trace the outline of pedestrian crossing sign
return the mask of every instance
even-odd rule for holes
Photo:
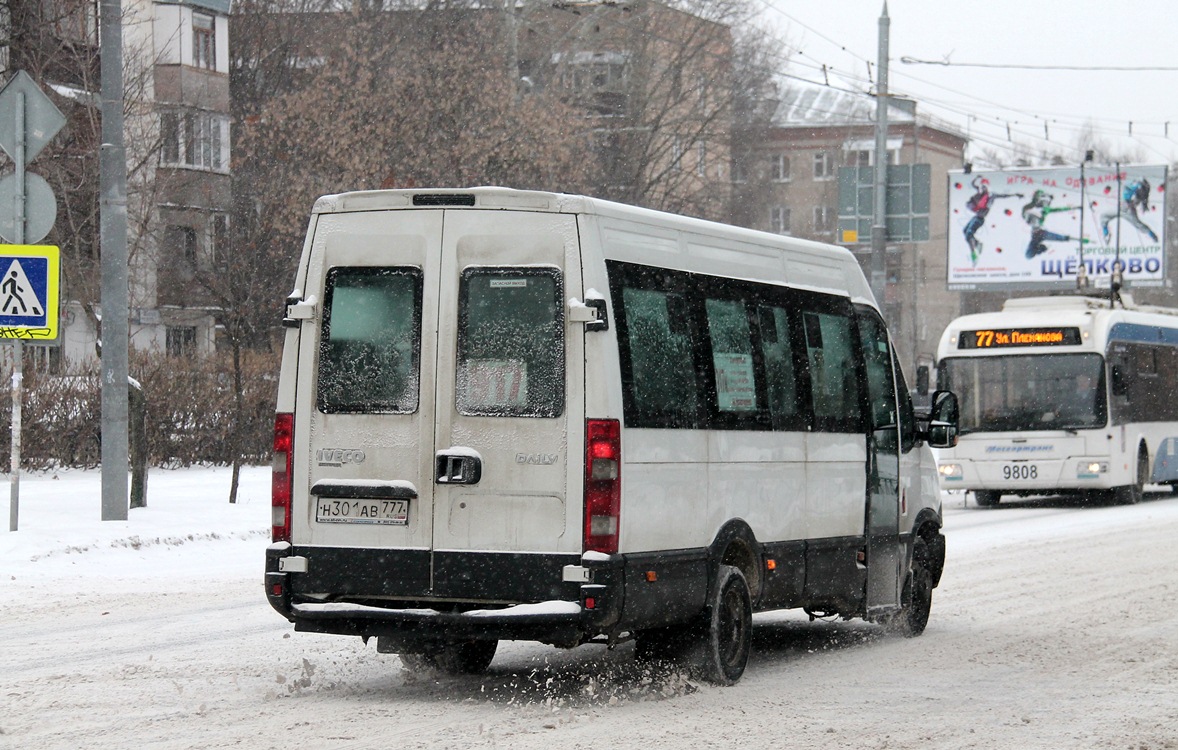
[[[29,341],[46,341],[56,339],[58,335],[59,282],[59,247],[43,245],[0,245],[0,339],[19,339]]]

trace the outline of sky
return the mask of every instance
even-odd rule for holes
[[[1099,139],[1137,163],[1166,164],[1178,158],[1178,20],[1172,0],[1135,0],[1131,3],[1106,0],[990,0],[983,2],[908,0],[887,0],[890,21],[889,92],[915,98],[922,113],[948,121],[972,137],[971,157],[978,157],[981,148],[1008,148],[1012,138],[1035,149],[1060,150],[1068,162],[1083,159],[1075,144],[1083,128],[1092,124]],[[878,23],[884,0],[835,0],[829,4],[805,0],[751,0],[762,7],[764,19],[779,29],[793,51],[788,73],[816,82],[824,81],[823,65],[861,91],[875,88],[867,79],[869,61],[874,79],[878,48]],[[1169,68],[1165,70],[1043,70],[1024,67],[1045,65],[1078,67]],[[950,61],[951,65],[903,63],[904,58],[935,62]],[[998,68],[977,65],[1025,66]]]

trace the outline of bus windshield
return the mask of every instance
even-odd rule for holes
[[[940,387],[956,392],[960,403],[960,432],[1018,431],[1097,428],[1105,426],[1107,419],[1107,404],[1103,360],[1099,354],[1040,354],[944,359],[941,364]]]

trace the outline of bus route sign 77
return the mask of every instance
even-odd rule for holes
[[[0,339],[18,339],[28,341],[48,342],[58,338],[58,329],[60,261],[58,247],[45,245],[0,245]]]

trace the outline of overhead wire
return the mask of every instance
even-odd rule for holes
[[[980,126],[998,127],[998,134],[982,135],[966,125],[968,139],[1007,151],[1012,151],[1028,160],[1049,158],[1047,151],[1055,150],[1057,156],[1068,155],[1079,157],[1084,149],[1081,145],[1067,144],[1023,129],[1023,122],[1018,119],[983,113],[965,106],[928,96],[910,94],[904,86],[891,85],[889,94],[908,98],[967,119]],[[781,68],[758,67],[760,71],[779,79],[795,80],[812,85],[862,96],[874,97],[875,83],[872,78],[817,59],[800,48],[789,46],[787,41],[788,55],[769,53],[769,57],[781,63]],[[1139,134],[1125,133],[1097,125],[1093,119],[1062,115],[1044,116],[959,90],[892,68],[896,77],[909,79],[994,108],[1038,121],[1035,126],[1047,123],[1061,131],[1080,132],[1088,128],[1096,135],[1114,138],[1125,138],[1169,161],[1171,157],[1143,140]],[[766,0],[757,0],[761,5],[812,33],[869,67],[873,62],[843,44],[808,25]],[[822,75],[820,81],[786,71],[789,66],[797,66]],[[1044,153],[1035,153],[1029,144],[1019,144],[1014,141],[1015,136],[1039,143]],[[669,43],[677,43],[672,38],[648,31],[651,37]],[[840,85],[829,82],[831,73],[851,84]],[[620,22],[608,16],[597,19],[616,26]],[[1169,125],[1165,123],[1141,121],[1143,125]],[[1123,120],[1106,118],[1106,122],[1119,123]],[[959,124],[947,122],[949,127],[960,128]],[[1001,136],[1002,131],[1008,135],[1004,141]],[[1178,142],[1166,136],[1167,142]]]
[[[950,67],[961,67],[984,68],[1018,70],[1050,70],[1069,71],[1118,72],[1128,71],[1139,72],[1167,72],[1178,71],[1178,67],[1172,66],[1114,66],[1102,65],[1096,66],[1074,65],[999,63],[972,63],[954,62],[947,59],[942,61],[924,60],[907,56],[901,56],[900,62],[906,64],[917,64]]]
[[[1125,120],[1110,118],[1086,118],[1050,113],[1039,114],[971,94],[921,78],[905,71],[898,70],[896,76],[940,89],[979,103],[1013,113],[1018,117],[1035,119],[1039,125],[1048,124],[1062,131],[1078,133],[1088,128],[1096,135],[1127,140],[1169,161],[1172,157],[1144,139],[1144,132],[1133,132],[1131,124],[1127,132],[1099,125],[1098,121],[1110,123],[1135,123],[1160,127],[1168,131],[1168,122]],[[979,123],[990,117],[994,117],[1014,136],[1021,121],[1013,118],[1003,118],[983,114],[962,105],[952,106],[944,101],[926,96],[913,96],[920,102],[940,107],[959,116],[974,117]],[[824,41],[861,62],[870,63],[868,59],[795,17],[767,0],[759,0],[760,5],[817,36]],[[825,78],[831,71],[850,80],[873,85],[871,79],[819,60],[799,49],[792,49],[793,55],[816,60],[808,66],[815,70],[821,70]],[[1043,136],[1025,131],[1019,134],[1050,145],[1055,149],[1066,149],[1068,153],[1077,154],[1084,149],[1080,146],[1062,143],[1049,137],[1049,132],[1046,128]],[[1123,68],[1127,70],[1178,70],[1167,66],[1047,66],[1066,70],[1085,68],[1108,70]],[[889,93],[903,95],[904,86],[894,86]],[[1162,136],[1148,136],[1154,138],[1160,137],[1170,143],[1178,143],[1166,133]],[[805,62],[793,58],[792,63],[807,68]],[[1006,145],[997,140],[992,140],[991,145]],[[820,82],[808,81],[816,85],[824,85]],[[1004,67],[997,63],[989,67]],[[971,132],[971,137],[979,138]]]

